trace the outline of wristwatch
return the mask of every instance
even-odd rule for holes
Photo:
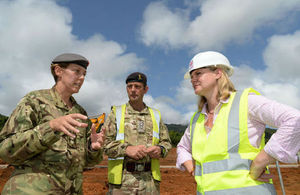
[[[159,145],[158,146],[160,147],[161,151],[161,157],[163,157],[165,152],[165,148],[163,146]]]

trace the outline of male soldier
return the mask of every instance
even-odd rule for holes
[[[171,148],[170,140],[167,128],[161,120],[160,112],[147,106],[143,101],[143,97],[148,92],[147,79],[144,73],[136,72],[129,75],[126,80],[127,87],[126,88],[129,99],[128,103],[121,106],[113,106],[112,110],[103,126],[107,130],[106,137],[107,135],[106,144],[104,151],[109,156],[108,168],[109,190],[108,194],[159,194],[161,177],[160,172],[159,158],[165,157]]]
[[[15,167],[14,172],[4,187],[1,193],[3,195],[67,195],[82,194],[83,170],[85,166],[91,166],[101,161],[103,152],[102,148],[104,141],[104,132],[96,133],[95,128],[87,118],[87,113],[73,98],[72,94],[78,93],[84,81],[89,61],[84,57],[78,54],[67,53],[57,56],[52,62],[51,67],[51,71],[55,81],[55,85],[50,89],[46,89],[33,91],[28,94],[21,100],[1,131],[0,134],[0,158]]]

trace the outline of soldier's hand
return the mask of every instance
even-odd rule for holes
[[[157,159],[161,157],[161,148],[158,146],[151,146],[147,148],[147,153],[150,157],[151,158],[155,158]]]
[[[91,134],[90,139],[91,137],[91,148],[94,150],[98,150],[102,148],[104,144],[105,138],[105,133],[106,129],[104,128],[103,127],[100,133],[97,133],[96,131],[95,124],[93,124],[91,128]]]
[[[52,120],[51,120],[49,124],[51,129],[55,130],[53,131],[58,131],[62,132],[67,135],[71,137],[75,138],[75,135],[73,134],[78,134],[79,132],[80,131],[76,128],[78,127],[82,127],[84,128],[88,126],[88,124],[77,121],[77,119],[86,120],[87,118],[87,116],[77,113],[73,114],[66,115]]]
[[[125,152],[128,157],[129,155],[129,157],[134,159],[137,160],[144,158],[146,155],[147,157],[147,149],[145,145],[139,145],[135,146],[129,146],[127,147]]]

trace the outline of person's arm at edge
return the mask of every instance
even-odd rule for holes
[[[161,146],[162,152],[162,156],[160,157],[164,158],[166,157],[168,153],[171,149],[172,148],[171,139],[170,139],[167,126],[164,124],[162,120],[160,120],[160,140],[158,145]]]
[[[249,106],[254,105],[255,107],[251,109],[253,113],[248,113],[254,116],[259,121],[271,127],[277,128],[277,130],[272,136],[264,148],[265,152],[272,157],[282,162],[287,163],[297,163],[297,154],[300,148],[300,111],[291,107],[266,98],[266,97],[254,95],[249,95]]]
[[[262,96],[253,95],[249,95],[249,110],[253,113],[248,113],[256,118],[255,119],[269,126],[273,127],[278,128],[264,148],[257,156],[253,161],[251,165],[250,173],[251,177],[255,179],[260,178],[265,176],[264,171],[266,166],[276,162],[276,160],[287,163],[294,163],[298,161],[297,152],[299,151],[300,145],[298,141],[296,141],[300,139],[300,111],[283,104],[268,99]]]
[[[22,164],[27,160],[41,152],[46,150],[54,143],[60,139],[60,132],[55,132],[50,128],[49,121],[35,126],[33,125],[37,123],[38,116],[37,111],[35,107],[34,99],[30,97],[30,93],[22,99],[7,121],[0,134],[0,158],[6,162],[14,165],[18,165]],[[16,123],[18,122],[22,122],[22,124]]]
[[[186,170],[186,168],[184,164],[185,163],[189,165],[192,161],[193,163],[191,151],[190,135],[190,131],[188,126],[184,134],[181,139],[177,146],[177,155],[176,166],[179,170],[184,171]],[[193,170],[189,170],[189,172],[191,171]]]

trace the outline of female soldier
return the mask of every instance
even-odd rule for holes
[[[82,184],[83,170],[85,166],[91,166],[102,161],[102,149],[104,138],[104,131],[100,133],[96,133],[94,126],[91,127],[91,122],[87,119],[86,112],[75,100],[71,94],[78,93],[84,81],[86,73],[86,69],[89,63],[85,57],[77,54],[66,53],[56,57],[52,62],[51,66],[51,70],[56,84],[51,89],[47,89],[30,92],[19,103],[8,120],[0,133],[0,158],[15,167],[14,172],[4,187],[1,195],[10,194],[19,195],[54,194],[60,195],[69,194],[82,194]]]
[[[187,170],[190,174],[194,175],[197,183],[197,194],[277,194],[266,170],[266,166],[278,160],[287,163],[292,163],[297,162],[297,153],[300,148],[300,111],[268,99],[260,95],[253,89],[249,88],[242,91],[236,91],[233,85],[229,79],[233,72],[233,68],[228,60],[225,56],[217,52],[209,51],[200,53],[194,56],[189,65],[189,71],[186,73],[185,78],[191,78],[191,82],[193,86],[195,94],[199,96],[198,110],[191,119],[191,122],[177,147],[177,152],[178,156],[176,166],[182,170]],[[264,131],[266,125],[278,128],[277,132],[272,137],[265,147],[264,136]]]

